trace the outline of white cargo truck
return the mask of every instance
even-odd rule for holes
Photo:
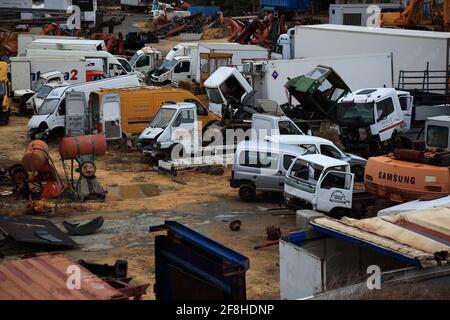
[[[289,97],[284,86],[289,79],[305,74],[318,65],[325,65],[333,68],[345,81],[351,90],[366,87],[393,87],[392,68],[393,57],[390,53],[376,54],[337,56],[312,57],[300,59],[284,60],[269,60],[251,61],[244,64],[243,73],[249,81],[255,92],[255,99],[267,99],[275,101],[280,105],[289,102]],[[208,82],[208,87],[211,87],[212,83]],[[221,85],[217,82],[216,86],[217,88]]]
[[[24,102],[42,87],[45,83],[56,82],[61,83],[66,82],[73,83],[86,82],[86,78],[87,62],[85,58],[80,57],[64,58],[64,59],[49,57],[12,57],[10,61],[10,68],[12,88],[14,95],[14,99]]]
[[[354,55],[364,54],[393,53],[393,73],[395,87],[399,82],[399,75],[400,71],[426,70],[428,62],[429,70],[438,70],[443,72],[447,71],[449,53],[448,42],[450,38],[450,32],[440,32],[383,28],[371,28],[359,26],[355,26],[328,24],[318,25],[298,26],[288,30],[288,34],[281,35],[277,43],[281,46],[275,51],[283,54],[284,59],[325,56]]]
[[[26,33],[20,33],[18,36],[18,52],[20,52],[29,44],[35,40],[40,39],[45,39],[49,41],[51,41],[55,39],[67,39],[65,40],[73,39],[71,40],[78,39],[85,39],[81,37],[67,36],[43,35],[38,34]]]
[[[144,74],[148,73],[152,70],[159,64],[162,59],[162,52],[152,47],[143,47],[143,48],[135,52],[135,54],[130,58],[129,63],[135,70]]]
[[[329,23],[332,24],[345,25],[368,26],[373,26],[375,18],[376,18],[377,12],[383,12],[402,11],[402,5],[393,3],[355,3],[341,4],[343,3],[335,4],[329,4]]]

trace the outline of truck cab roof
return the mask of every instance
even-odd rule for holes
[[[360,89],[354,92],[349,93],[338,101],[341,102],[352,101],[362,103],[367,103],[374,102],[381,98],[394,94],[399,95],[408,95],[408,92],[404,91],[397,90],[393,88],[363,88],[365,89]]]
[[[164,108],[181,109],[185,109],[196,108],[195,104],[188,102],[181,102],[183,103],[165,104],[160,108]]]
[[[347,167],[347,171],[350,172],[350,167],[349,163],[333,158],[320,154],[307,154],[309,155],[304,155],[297,157],[297,158],[305,161],[311,163],[316,164],[322,166],[325,170],[332,167],[337,167],[342,166]]]
[[[56,71],[51,71],[43,73],[41,73],[40,77],[43,78],[50,78],[50,77],[62,74],[60,71],[58,71],[54,70]]]
[[[450,115],[442,115],[440,116],[436,116],[427,118],[427,121],[432,121],[443,122],[449,124],[450,124]]]
[[[307,151],[306,149],[295,145],[281,144],[262,141],[249,140],[245,140],[240,142],[237,146],[236,153],[243,149],[248,150],[263,152],[273,152],[277,151],[283,153],[289,153],[295,155],[301,155],[306,153]]]

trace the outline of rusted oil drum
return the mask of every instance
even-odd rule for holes
[[[27,147],[22,160],[22,164],[25,169],[29,172],[47,172],[49,169],[47,159],[48,161],[48,145],[44,141],[40,140],[33,140]]]
[[[72,137],[64,137],[61,142],[60,147],[60,155],[62,160],[68,160],[77,158],[79,156],[85,156],[90,155],[101,156],[105,154],[107,149],[106,139],[103,134],[99,134],[95,135],[88,135]]]

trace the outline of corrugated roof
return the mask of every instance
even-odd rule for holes
[[[41,256],[4,262],[0,264],[0,300],[105,300],[125,298],[120,292],[81,266],[64,255],[59,253],[55,253]],[[80,268],[81,274],[81,289],[68,289],[66,282],[70,274],[67,273],[67,268],[72,265],[76,265]]]
[[[321,231],[328,231],[337,236],[341,235],[354,241],[361,242],[404,257],[408,259],[416,260],[423,267],[428,267],[439,264],[439,258],[450,262],[450,245],[450,208],[436,208],[427,210],[419,210],[386,217],[377,217],[358,220],[345,217],[340,220],[333,219],[328,217],[315,219],[311,224]]]

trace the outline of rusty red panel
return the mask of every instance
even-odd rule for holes
[[[0,264],[0,300],[105,300],[125,298],[123,294],[66,256],[60,253],[54,253],[41,256],[4,262]],[[79,267],[81,272],[81,284],[80,289],[68,289],[66,282],[69,276],[67,270],[70,265],[75,265]]]

